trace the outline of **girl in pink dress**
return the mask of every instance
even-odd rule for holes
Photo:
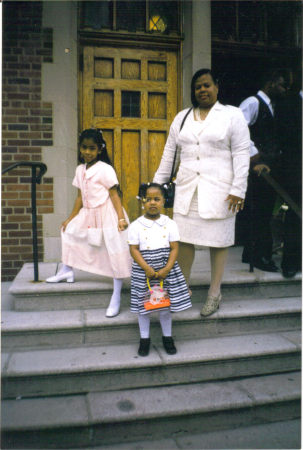
[[[127,240],[128,217],[122,206],[118,180],[107,153],[106,145],[100,129],[87,129],[82,132],[79,139],[81,160],[85,163],[77,166],[73,184],[79,191],[71,214],[62,224],[61,234],[62,244],[62,265],[58,273],[45,281],[52,283],[63,281],[74,282],[73,268],[113,278],[113,293],[106,313],[106,317],[114,317],[119,313],[121,291],[124,278],[130,277],[131,271],[131,260]]]

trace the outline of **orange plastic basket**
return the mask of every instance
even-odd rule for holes
[[[170,300],[167,292],[163,288],[163,280],[160,281],[160,286],[155,286],[151,289],[149,280],[147,277],[148,292],[144,301],[144,308],[147,310],[155,310],[163,308],[166,308],[170,306]]]

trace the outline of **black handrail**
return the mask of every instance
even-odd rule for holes
[[[34,282],[39,282],[38,263],[38,254],[37,231],[37,220],[36,197],[36,183],[40,184],[42,177],[47,171],[47,167],[44,163],[38,162],[17,162],[13,164],[2,170],[2,174],[3,174],[17,167],[22,166],[26,166],[31,167],[32,171],[31,186],[31,199],[32,221],[33,247],[34,276]],[[35,172],[38,167],[40,170],[38,174]]]

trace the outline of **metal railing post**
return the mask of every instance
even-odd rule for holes
[[[18,162],[11,165],[2,170],[2,174],[3,174],[15,168],[20,166],[31,167],[32,171],[31,186],[31,201],[32,223],[32,232],[33,252],[34,274],[34,282],[39,282],[38,263],[38,250],[37,227],[37,219],[36,196],[36,183],[40,184],[42,177],[47,171],[47,167],[44,163],[38,162],[27,162]],[[37,176],[36,170],[38,166],[40,170]]]
[[[32,235],[33,247],[33,253],[34,273],[34,280],[36,283],[39,279],[38,264],[38,250],[37,227],[37,219],[36,196],[36,166],[32,166],[32,170],[31,191],[31,199],[32,221],[32,229],[33,237]]]

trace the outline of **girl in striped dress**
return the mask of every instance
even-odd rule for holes
[[[168,354],[176,354],[176,349],[172,336],[172,321],[171,312],[176,312],[184,310],[192,306],[188,289],[185,279],[177,262],[179,234],[176,223],[167,216],[160,214],[164,204],[164,194],[162,186],[156,183],[149,183],[140,186],[139,196],[142,201],[145,214],[133,222],[129,227],[128,240],[131,255],[133,259],[131,282],[131,311],[138,314],[140,334],[140,344],[138,352],[139,356],[148,356],[150,344],[149,330],[150,326],[150,310],[144,309],[144,297],[148,291],[147,284],[147,278],[149,278],[151,287],[159,284],[159,280],[163,280],[165,289],[170,297],[170,307],[158,311],[163,335],[162,337],[164,348]]]

